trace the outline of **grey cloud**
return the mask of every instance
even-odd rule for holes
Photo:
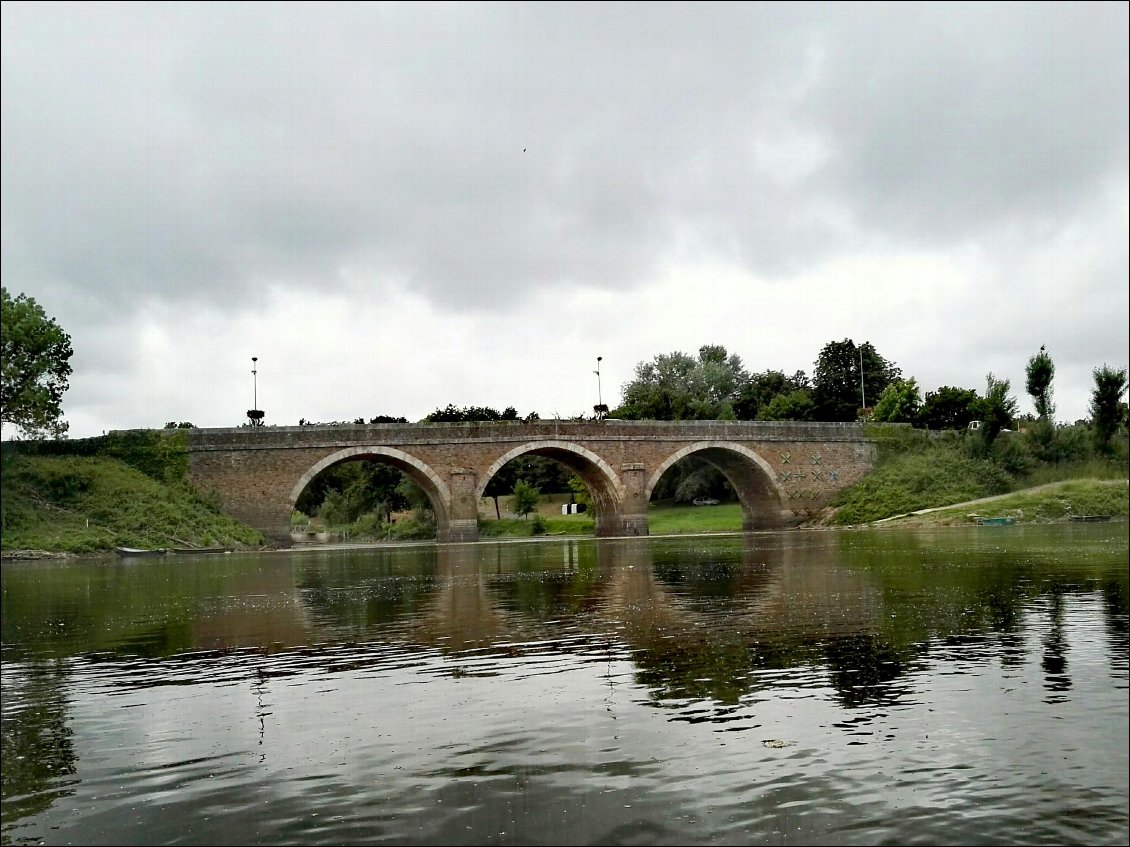
[[[385,280],[400,279],[447,308],[497,307],[531,288],[571,284],[626,290],[643,285],[684,250],[743,264],[754,273],[788,275],[875,238],[946,245],[995,227],[1061,220],[1102,180],[1126,174],[1126,8],[1119,4],[906,6],[771,4],[428,5],[4,6],[4,276],[9,282],[98,292],[105,304],[126,308],[141,297],[247,304],[271,284],[314,288],[339,286],[343,265],[357,270],[378,295]],[[792,176],[758,158],[760,147],[789,151],[808,142],[817,153]]]

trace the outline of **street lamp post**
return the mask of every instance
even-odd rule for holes
[[[596,360],[597,362],[597,369],[593,372],[597,375],[598,381],[598,404],[593,408],[598,420],[602,420],[604,414],[608,411],[602,400],[600,373],[600,362],[602,361],[602,357],[598,356]]]
[[[252,369],[253,381],[253,408],[247,411],[250,426],[262,426],[262,422],[264,417],[264,412],[258,409],[257,396],[257,357],[253,356],[252,361],[253,365]]]

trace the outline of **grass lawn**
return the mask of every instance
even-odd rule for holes
[[[650,533],[654,535],[738,531],[742,531],[742,511],[739,503],[724,503],[708,506],[697,506],[658,501],[649,505],[648,516]]]
[[[743,528],[740,503],[730,503],[699,507],[665,501],[657,501],[650,504],[648,512],[649,530],[651,535],[739,531]],[[591,513],[560,515],[560,503],[543,503],[539,511],[546,524],[546,535],[593,535],[594,521]],[[501,521],[490,518],[481,510],[480,535],[484,537],[524,537],[532,534],[531,520],[504,517]]]

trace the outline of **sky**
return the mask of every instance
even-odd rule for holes
[[[52,4],[2,3],[2,280],[10,295],[30,295],[71,336],[73,373],[62,403],[71,438],[184,421],[207,427],[239,426],[257,406],[275,426],[391,415],[416,420],[451,403],[575,418],[601,401],[615,408],[638,363],[716,343],[739,355],[748,371],[813,372],[820,350],[831,341],[869,342],[925,392],[946,385],[984,390],[988,373],[1009,380],[1022,412],[1034,411],[1024,387],[1026,363],[1044,344],[1055,365],[1056,418],[1067,423],[1086,416],[1096,366],[1128,366],[1130,199],[1128,172],[1128,8],[1127,3],[725,4],[696,3]]]

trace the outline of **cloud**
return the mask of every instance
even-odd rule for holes
[[[181,389],[167,367],[145,371],[147,356],[246,359],[256,337],[287,347],[287,368],[324,350],[365,350],[371,331],[357,315],[442,349],[434,372],[419,374],[407,349],[401,366],[417,376],[398,398],[426,413],[473,385],[497,404],[543,406],[554,398],[515,375],[523,362],[618,350],[633,362],[715,341],[741,315],[731,349],[768,367],[810,367],[824,342],[854,335],[892,339],[888,357],[952,385],[992,360],[1015,374],[1042,342],[1058,354],[1073,385],[1103,360],[1126,361],[1128,137],[1127,7],[1123,4],[832,5],[814,4],[287,4],[87,5],[3,5],[2,269],[6,287],[35,295],[75,338],[77,370],[66,406],[76,426],[126,426],[133,415],[125,386],[144,386],[158,405]],[[470,377],[455,360],[487,359],[496,367]],[[347,418],[394,410],[373,401]],[[426,384],[431,401],[410,399]]]

